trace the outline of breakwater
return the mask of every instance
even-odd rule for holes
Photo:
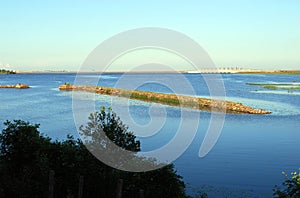
[[[10,88],[21,89],[25,89],[30,88],[29,85],[25,84],[19,84],[21,83],[14,85],[0,85],[0,88]]]
[[[119,88],[115,88],[98,86],[78,86],[67,84],[59,85],[59,89],[65,91],[79,91],[88,92],[106,95],[121,97],[138,100],[163,104],[173,106],[179,106],[179,107],[195,109],[206,111],[219,112],[233,113],[240,114],[270,114],[271,112],[261,109],[257,109],[247,106],[246,106],[241,103],[213,99],[193,97],[194,96],[188,96],[172,94],[159,93],[155,92],[150,92],[135,90],[128,90]]]

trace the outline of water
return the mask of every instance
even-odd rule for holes
[[[189,193],[203,189],[209,193],[211,197],[271,197],[273,185],[280,184],[283,180],[282,171],[288,172],[297,170],[300,165],[299,141],[300,137],[300,91],[290,93],[286,90],[269,90],[256,86],[247,85],[246,83],[300,82],[300,76],[286,75],[235,75],[225,74],[223,78],[226,90],[227,100],[236,101],[255,107],[265,109],[274,112],[270,115],[238,115],[228,114],[221,134],[216,144],[210,152],[203,158],[198,158],[198,152],[209,124],[211,114],[207,112],[189,111],[189,118],[186,122],[193,124],[196,118],[200,114],[200,123],[196,135],[188,149],[174,162],[178,173],[183,176],[188,188]],[[0,89],[1,103],[0,120],[2,124],[6,120],[21,119],[35,123],[41,123],[40,131],[54,139],[64,139],[68,133],[78,137],[74,122],[72,108],[72,92],[60,92],[57,87],[64,82],[74,83],[76,74],[19,74],[17,75],[0,75],[0,85],[23,83],[28,84],[32,87],[26,90],[6,89]],[[130,101],[130,117],[142,127],[150,124],[149,128],[158,132],[151,136],[138,138],[142,141],[142,150],[147,151],[159,148],[169,142],[171,138],[175,136],[182,114],[179,108],[159,105],[157,109],[149,103],[138,101]],[[124,87],[135,82],[144,81],[149,82],[137,88],[141,90],[158,91],[169,93],[175,92],[169,87],[177,87],[176,93],[185,94],[190,94],[181,84],[176,74],[130,74],[128,79],[121,84],[117,84],[123,74],[107,74],[102,76],[98,84],[102,86],[113,86]],[[209,97],[209,90],[204,80],[197,74],[184,74],[184,78],[188,79],[197,96]],[[80,94],[74,97],[82,101],[92,101],[97,108],[102,105],[109,106],[112,97],[90,94]],[[82,83],[90,85],[99,75],[83,75]],[[163,120],[164,126],[151,126],[153,120]],[[126,106],[128,101],[117,99],[115,105]],[[165,84],[152,83],[158,79],[164,80]],[[129,118],[120,118],[125,121]],[[138,131],[138,135],[144,132]],[[135,128],[129,125],[130,129]]]

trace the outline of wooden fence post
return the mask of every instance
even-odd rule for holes
[[[83,192],[84,178],[85,177],[81,176],[79,178],[79,185],[78,198],[82,198],[83,196]]]
[[[116,197],[117,198],[122,198],[122,193],[123,183],[123,179],[119,179],[117,184]]]
[[[144,191],[145,190],[141,189],[139,191],[139,198],[144,198]]]
[[[54,196],[54,181],[55,183],[54,179],[55,173],[53,170],[50,170],[49,175],[49,193],[48,191],[49,195],[48,193],[48,198],[53,198]]]

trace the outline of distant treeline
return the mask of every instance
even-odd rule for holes
[[[0,69],[0,74],[16,74],[16,72],[12,70],[10,70]]]

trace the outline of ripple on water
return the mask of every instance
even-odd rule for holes
[[[266,90],[259,90],[255,91],[250,91],[254,93],[270,94],[286,95],[293,96],[300,96],[300,92],[296,91],[290,91],[290,92],[286,90],[274,90],[270,91]]]
[[[254,108],[263,109],[267,110],[272,112],[271,116],[274,115],[300,115],[300,108],[296,106],[293,105],[280,102],[268,101],[266,100],[252,99],[237,97],[226,97],[226,101],[227,100],[235,102],[239,102],[247,106],[250,106]]]

